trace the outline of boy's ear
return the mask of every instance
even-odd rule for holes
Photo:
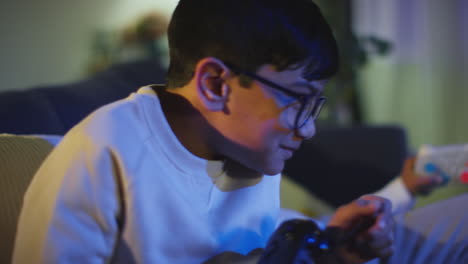
[[[197,88],[197,94],[204,106],[211,111],[220,111],[224,110],[230,91],[230,87],[225,83],[225,79],[230,71],[220,60],[212,57],[208,57],[200,60],[196,67],[194,76]]]

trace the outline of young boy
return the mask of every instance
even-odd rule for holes
[[[314,121],[325,101],[321,94],[327,80],[335,73],[337,65],[337,46],[330,29],[315,5],[310,0],[180,0],[172,18],[168,32],[171,62],[166,86],[150,86],[141,88],[127,98],[98,109],[70,131],[42,165],[27,191],[18,229],[13,263],[252,263],[257,261],[268,240],[279,224],[279,173],[302,141],[313,136],[315,132]],[[359,248],[343,244],[329,252],[329,258],[347,263],[360,263],[375,257],[390,256],[393,250],[391,206],[387,200],[374,196],[366,196],[337,210],[327,227],[340,229],[349,236],[349,243],[361,242]],[[361,225],[371,218],[370,226]]]

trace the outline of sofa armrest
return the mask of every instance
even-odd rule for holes
[[[292,159],[287,162],[284,173],[316,196],[334,206],[338,206],[357,198],[363,194],[375,192],[384,186],[398,175],[408,152],[405,131],[399,126],[361,126],[359,127],[320,127],[315,137],[309,141],[305,142]]]

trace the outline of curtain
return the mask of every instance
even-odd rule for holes
[[[354,0],[352,5],[353,29],[357,37],[373,36],[388,41],[393,45],[390,53],[384,56],[371,53],[367,62],[358,73],[359,94],[363,109],[363,117],[366,123],[376,124],[383,123],[395,123],[401,125],[407,129],[410,144],[414,149],[423,144],[443,144],[468,143],[468,66],[468,0]]]

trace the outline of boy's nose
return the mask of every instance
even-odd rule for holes
[[[301,127],[297,129],[296,128],[295,134],[296,132],[296,136],[303,138],[304,140],[312,138],[315,134],[316,130],[315,125],[315,121],[311,119]]]

